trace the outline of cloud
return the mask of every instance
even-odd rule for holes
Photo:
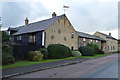
[[[117,15],[118,11],[117,6],[117,2],[101,2],[97,0],[97,1],[90,2],[91,0],[90,1],[86,2],[88,1],[79,2],[81,1],[77,2],[71,1],[70,8],[67,12],[66,12],[70,19],[73,24],[73,25],[77,30],[81,31],[85,31],[90,32],[103,30],[107,31],[108,30],[116,29],[118,28],[117,23],[118,25],[117,21],[118,23],[117,19],[118,17]]]
[[[66,10],[66,14],[68,18],[72,24],[74,28],[78,31],[86,32],[91,33],[97,31],[106,32],[111,31],[113,35],[115,31],[116,30],[118,30],[118,1],[120,0],[49,0],[51,1],[45,0],[36,0],[34,1],[32,0],[32,2],[7,2],[9,3],[5,2],[3,4],[3,12],[1,13],[4,13],[2,17],[3,23],[5,27],[13,26],[16,27],[19,25],[25,24],[24,23],[25,16],[26,17],[28,17],[30,21],[31,22],[32,22],[48,18],[50,18],[53,11],[54,11],[59,15],[63,14],[63,5],[67,5],[71,7],[70,8]],[[114,31],[112,31],[113,29]],[[38,2],[35,2],[36,1]]]
[[[16,27],[16,26],[24,24],[24,20],[27,16],[29,18],[31,22],[35,20],[36,18],[40,18],[46,16],[48,16],[49,12],[44,6],[44,5],[39,2],[3,2],[2,7],[2,23],[4,27],[8,27],[12,26]]]

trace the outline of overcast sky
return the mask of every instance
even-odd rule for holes
[[[25,1],[19,0],[3,0],[2,5],[0,2],[0,9],[2,9],[2,16],[0,13],[0,15],[2,18],[2,22],[3,28],[1,29],[6,29],[9,27],[17,27],[24,24],[24,20],[27,16],[30,22],[30,23],[38,21],[49,18],[51,18],[51,14],[54,12],[58,13],[56,14],[59,15],[60,15],[64,13],[63,9],[63,5],[65,5],[69,6],[65,13],[75,29],[78,31],[83,32],[89,33],[91,34],[97,31],[103,32],[107,34],[110,32],[111,32],[113,37],[118,38],[118,1],[120,0],[35,0],[30,2],[23,0]]]

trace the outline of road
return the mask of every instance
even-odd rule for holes
[[[16,78],[118,78],[118,54],[113,54],[115,55],[110,55],[108,56],[95,59],[92,59],[85,61],[84,62],[72,65],[60,67],[46,70],[35,72],[27,74],[16,76],[13,77]]]

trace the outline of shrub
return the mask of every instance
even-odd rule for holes
[[[81,53],[78,51],[72,51],[72,56],[75,57],[81,56]]]
[[[41,61],[43,58],[43,53],[42,55],[40,51],[30,51],[28,54],[28,59],[31,61]]]
[[[95,52],[93,48],[88,46],[81,46],[79,49],[80,53],[81,51],[82,56],[94,56],[95,54]]]
[[[43,55],[43,58],[46,59],[48,58],[48,53],[47,49],[43,48],[41,48],[40,51]]]
[[[98,51],[98,54],[104,54],[104,50],[103,52],[100,48]]]
[[[96,54],[98,53],[99,47],[97,44],[93,43],[90,43],[86,46],[92,47],[94,49]]]
[[[54,58],[56,59],[59,58],[57,59],[61,58],[65,58],[71,56],[71,52],[72,52],[70,48],[64,45],[60,44],[52,44],[47,47],[48,53],[48,57],[50,58]]]
[[[2,45],[2,53],[11,54],[12,54],[12,48],[8,45]]]
[[[7,64],[11,64],[15,63],[15,61],[14,57],[10,54],[3,53],[2,56],[2,63],[3,65]]]

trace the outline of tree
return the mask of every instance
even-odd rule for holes
[[[2,42],[8,42],[9,40],[9,35],[4,31],[2,31]]]

